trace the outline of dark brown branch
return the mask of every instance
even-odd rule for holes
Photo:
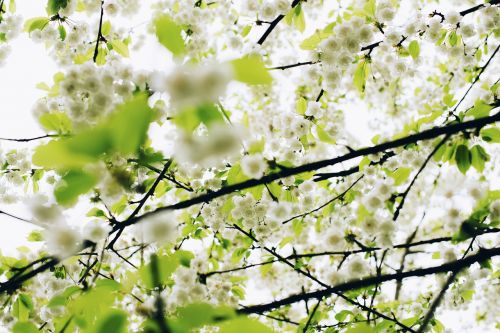
[[[266,312],[287,305],[308,299],[317,299],[328,296],[334,293],[347,291],[362,288],[376,284],[399,279],[404,279],[410,277],[420,277],[435,274],[461,270],[478,262],[482,262],[500,254],[500,248],[492,248],[490,249],[481,249],[477,254],[461,259],[440,265],[427,268],[422,268],[404,272],[379,276],[374,276],[359,280],[350,281],[336,286],[315,291],[303,294],[292,295],[283,299],[265,304],[251,306],[238,310],[238,312],[246,314]]]
[[[285,259],[290,260],[323,256],[333,256],[335,255],[347,257],[354,254],[375,252],[376,251],[385,250],[406,249],[404,255],[409,255],[413,253],[419,253],[419,251],[410,251],[411,248],[423,245],[432,244],[449,241],[451,241],[453,237],[440,237],[411,243],[408,241],[404,243],[395,245],[391,248],[367,247],[361,249],[349,251],[330,251],[315,253],[296,253],[285,257]],[[222,274],[245,270],[251,268],[275,263],[280,261],[278,259],[274,259],[234,268],[204,273],[199,274],[200,278],[202,281],[211,275]],[[481,229],[472,237],[477,237],[484,234],[495,233],[500,232],[500,229],[491,228],[493,229]],[[403,272],[403,269],[401,269],[397,270]]]
[[[96,44],[93,57],[93,62],[95,63],[97,59],[99,51],[99,45],[102,39],[103,39],[102,30],[103,21],[104,11],[104,7],[103,9],[104,4],[104,0],[101,1],[100,12],[100,17],[99,22],[98,33],[97,37]]]
[[[285,15],[280,14],[271,22],[269,26],[261,37],[258,41],[257,44],[262,45],[271,33],[285,16]],[[301,1],[302,0],[294,0],[292,4],[291,5],[292,9],[296,7]]]
[[[448,133],[434,148],[430,154],[428,156],[415,175],[410,183],[406,189],[400,196],[401,196],[401,200],[398,205],[394,213],[393,217],[393,221],[396,221],[400,213],[400,212],[404,205],[406,199],[411,189],[415,183],[418,177],[425,168],[430,160],[444,143],[449,139],[450,135]]]
[[[403,272],[405,267],[405,262],[406,258],[410,253],[410,247],[406,247],[404,252],[401,258],[400,266],[398,270],[395,272]],[[396,285],[395,296],[395,300],[398,300],[399,296],[402,286],[402,280],[397,280]],[[409,244],[413,241],[416,236],[418,231],[418,226],[413,233],[408,237],[406,243]]]
[[[34,224],[33,223],[33,222],[27,219],[19,217],[9,213],[0,210],[0,215],[5,215],[18,220],[21,221],[28,223]]]
[[[20,139],[14,138],[0,138],[1,141],[20,142],[29,142],[43,139],[48,138],[60,137],[64,135],[52,134],[48,134],[44,135],[30,138],[18,138]]]
[[[140,211],[149,198],[153,195],[157,187],[161,180],[165,175],[173,161],[174,160],[168,160],[165,164],[162,170],[155,180],[152,186],[140,201],[138,205],[127,219],[131,219],[135,217]],[[120,229],[116,234],[112,241],[109,243],[107,248],[112,249],[114,245],[120,236],[124,229]],[[114,226],[119,225],[118,223]]]
[[[342,200],[345,195],[362,179],[364,175],[360,177],[354,182],[344,191],[338,195],[331,199],[326,202],[320,206],[310,211],[292,217],[282,222],[282,224],[286,224],[298,218],[304,217],[320,210],[337,200]]]
[[[375,259],[375,264],[377,277],[380,277],[382,274],[382,266],[384,262],[384,260],[388,251],[388,249],[387,249],[382,253],[382,257],[378,266],[377,263],[377,257],[376,253],[373,254]],[[376,283],[373,294],[371,298],[369,308],[373,308],[378,289],[379,289],[380,283]],[[368,313],[367,316],[368,323],[370,323],[370,317],[371,313]]]
[[[497,53],[500,48],[500,44],[499,44],[486,63],[482,66],[480,71],[468,88],[467,90],[460,100],[456,105],[451,113],[452,114],[454,113],[465,99],[471,90],[474,86],[479,80],[481,76],[489,65],[494,57],[495,57]]]
[[[136,223],[142,219],[166,210],[174,210],[186,208],[198,204],[210,201],[221,196],[238,191],[267,183],[283,178],[305,172],[317,170],[324,167],[333,165],[362,156],[379,153],[391,149],[424,140],[432,139],[441,135],[446,134],[452,135],[470,129],[479,129],[489,124],[494,123],[500,119],[500,112],[491,116],[481,118],[461,123],[453,123],[449,125],[441,127],[437,127],[418,133],[370,147],[360,149],[332,159],[323,160],[295,167],[282,169],[280,172],[270,174],[258,179],[252,179],[224,187],[217,191],[205,194],[186,200],[180,202],[176,204],[164,207],[127,220],[114,226],[110,235],[127,227]],[[32,271],[28,274],[24,275],[17,279],[12,279],[0,284],[0,292],[13,291],[35,275],[57,265],[58,261],[55,257],[52,260]],[[85,249],[94,243],[86,241],[81,250]]]
[[[462,132],[469,129],[479,129],[489,124],[494,123],[500,120],[500,112],[493,115],[460,123],[453,123],[449,125],[441,127],[436,127],[424,131],[391,141],[385,142],[375,146],[358,149],[344,155],[330,159],[322,160],[298,166],[283,169],[278,172],[266,175],[259,179],[251,179],[238,183],[226,186],[217,191],[211,192],[167,206],[159,208],[155,210],[133,218],[128,219],[122,223],[114,226],[112,233],[128,226],[136,223],[143,218],[148,217],[163,211],[183,209],[198,204],[211,201],[216,198],[235,192],[272,182],[279,179],[331,166],[359,157],[383,152],[387,150],[424,140],[433,139],[445,134],[450,135]]]
[[[30,279],[35,276],[39,273],[43,272],[55,266],[59,263],[59,260],[53,257],[45,263],[37,268],[32,270],[25,274],[17,278],[13,278],[3,283],[0,283],[0,293],[7,292],[12,292],[19,288],[22,284],[24,282]]]
[[[482,9],[486,4],[481,4],[476,6],[475,6],[460,12],[461,17],[462,16],[465,16],[478,10]],[[500,0],[492,0],[487,4],[493,5],[495,5],[500,4]]]
[[[359,172],[360,169],[358,165],[349,169],[331,173],[316,173],[314,176],[314,181],[317,182],[331,178],[339,177],[343,177]],[[392,152],[387,152],[380,160],[376,162],[372,161],[368,164],[371,166],[384,164],[388,159],[396,155]]]
[[[268,260],[270,261],[260,262],[262,263],[251,264],[235,268],[223,270],[207,272],[208,273],[201,273],[200,272],[199,277],[201,281],[205,281],[207,277],[218,274],[222,274],[234,272],[248,269],[249,268],[261,266],[277,262],[280,260]]]
[[[452,271],[450,276],[448,278],[441,290],[431,305],[422,322],[417,333],[423,333],[425,332],[428,325],[441,301],[450,285],[452,284],[455,279],[456,276],[463,267]]]
[[[268,70],[284,70],[297,67],[309,65],[313,65],[318,63],[318,61],[307,61],[305,62],[300,62],[293,64],[280,66],[272,67],[268,68]]]
[[[303,333],[306,333],[316,312],[319,307],[320,304],[322,300],[323,299],[319,298],[316,304],[309,315],[308,319],[303,329]]]
[[[376,251],[383,250],[383,248],[377,247],[366,247],[363,249],[348,251],[328,251],[316,253],[294,254],[287,257],[287,259],[312,258],[312,257],[325,256],[339,255],[348,256],[354,254],[371,252]],[[423,245],[434,244],[438,243],[451,241],[453,237],[441,237],[437,238],[430,239],[409,243],[405,243],[394,245],[391,249],[405,249]],[[478,236],[483,234],[496,233],[500,232],[500,229],[496,228],[492,228],[488,229],[482,229],[473,236]]]
[[[410,332],[415,333],[415,331],[405,325],[397,320],[396,318],[392,318],[381,313],[375,309],[367,307],[367,306],[356,301],[346,296],[339,291],[335,291],[331,292],[334,293],[349,303],[359,308],[375,315],[380,318],[382,318],[393,322],[402,328],[404,332]],[[281,262],[287,265],[292,268],[296,272],[301,274],[313,281],[317,283],[321,286],[326,288],[330,288],[329,286],[312,275],[308,272],[296,267],[294,264],[279,254],[273,249],[263,246],[262,247],[264,250],[275,257]],[[248,237],[248,238],[257,243],[260,242],[251,233],[244,230],[240,227],[234,223],[234,228],[242,233]],[[321,297],[315,297],[317,300],[321,299]],[[307,302],[308,298],[303,300]],[[307,294],[304,293],[300,295]]]

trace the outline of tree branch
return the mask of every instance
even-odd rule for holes
[[[330,295],[334,293],[358,289],[380,283],[398,279],[404,279],[410,277],[419,277],[434,274],[460,270],[470,266],[475,263],[484,261],[500,254],[500,248],[492,248],[490,249],[481,249],[477,254],[441,265],[427,268],[423,268],[399,273],[368,277],[364,279],[351,281],[332,287],[319,290],[303,294],[293,295],[286,298],[265,304],[251,306],[238,310],[238,312],[246,314],[266,312],[287,305],[308,299],[316,299]]]
[[[397,320],[396,318],[392,318],[383,314],[376,310],[368,307],[366,305],[359,303],[352,299],[346,296],[339,291],[333,291],[330,293],[334,293],[349,303],[359,308],[375,315],[379,317],[393,322],[402,328],[404,332],[410,332],[415,333],[415,331],[405,325]],[[319,285],[328,289],[332,289],[329,286],[312,275],[307,271],[302,270],[285,258],[276,252],[275,250],[265,246],[261,247],[267,252],[274,256],[281,262],[282,262],[290,267],[295,271],[305,276]],[[234,223],[234,228],[239,231],[245,235],[250,239],[255,242],[260,242],[251,233],[244,230],[240,227]],[[311,298],[316,298],[318,300],[324,296],[320,296],[316,297],[310,297],[302,300],[306,301]],[[303,293],[301,295],[305,295],[308,293]]]
[[[445,283],[440,292],[431,305],[422,322],[417,333],[424,333],[428,325],[441,301],[450,285],[452,284],[455,279],[456,276],[462,268],[455,270],[452,271],[451,274]]]
[[[408,194],[415,183],[418,177],[425,168],[430,160],[443,144],[448,140],[451,135],[447,134],[434,148],[430,154],[428,156],[413,178],[412,180],[404,192],[400,195],[401,199],[394,213],[393,217],[393,221],[396,221],[399,215],[401,210],[403,207]]]
[[[260,46],[264,43],[267,38],[285,16],[286,15],[280,14],[271,22],[269,26],[261,37],[257,42]],[[301,1],[302,0],[294,0],[291,5],[292,9],[296,7]]]
[[[104,7],[104,0],[101,1],[100,11],[100,15],[98,32],[96,44],[93,57],[93,62],[95,63],[97,59],[99,51],[99,46],[100,42],[103,38],[102,31],[103,20],[104,10],[103,5]]]
[[[282,224],[286,224],[298,218],[304,217],[318,211],[339,199],[342,199],[364,176],[363,174],[361,177],[360,177],[354,182],[344,191],[338,195],[331,199],[326,202],[320,206],[310,211],[292,217],[282,222]]]
[[[198,204],[211,201],[216,198],[238,191],[273,182],[273,181],[306,172],[313,171],[329,166],[332,166],[355,158],[372,154],[376,154],[384,151],[420,141],[432,139],[440,136],[444,134],[451,135],[470,129],[479,129],[489,124],[494,123],[500,120],[500,112],[493,115],[460,123],[453,123],[449,125],[441,127],[436,127],[408,136],[374,146],[351,151],[350,153],[330,159],[322,160],[294,167],[286,168],[278,172],[266,175],[259,179],[251,179],[238,183],[226,186],[216,191],[208,193],[167,206],[159,208],[153,211],[134,217],[114,226],[112,232],[115,232],[130,225],[134,224],[142,219],[153,215],[163,211],[183,209]]]
[[[30,138],[0,138],[0,141],[20,142],[29,142],[43,139],[47,138],[51,138],[64,136],[66,135],[52,134],[48,134],[44,135]]]

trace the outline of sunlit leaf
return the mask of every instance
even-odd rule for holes
[[[166,15],[162,15],[154,20],[154,24],[157,38],[159,42],[176,56],[182,55],[185,51],[185,47],[184,40],[182,36],[182,27],[175,23],[170,16]]]
[[[260,57],[256,56],[247,56],[242,58],[234,60],[231,63],[233,67],[234,77],[235,79],[244,83],[255,85],[256,84],[270,84],[272,81],[272,77],[268,72],[263,62]]]

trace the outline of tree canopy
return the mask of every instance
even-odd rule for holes
[[[38,135],[0,138],[0,219],[33,226],[27,238],[32,246],[20,247],[15,255],[0,254],[0,332],[165,333],[213,332],[228,333],[314,332],[347,333],[494,331],[500,327],[496,309],[500,308],[500,269],[499,108],[500,1],[447,0],[213,0],[46,0],[45,13],[28,18],[16,9],[16,0],[0,0],[0,66],[8,66],[13,41],[21,35],[41,45],[58,68],[51,81],[37,84],[45,96],[33,102],[33,119],[44,133]],[[140,67],[138,58],[146,47],[156,50],[163,67],[148,71]],[[147,21],[131,27],[131,21],[141,13]],[[24,207],[23,214],[13,213],[15,204]],[[451,314],[461,318],[452,322],[443,319]]]

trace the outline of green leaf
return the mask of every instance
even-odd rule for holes
[[[475,101],[474,107],[467,112],[467,115],[474,117],[475,119],[484,117],[489,116],[490,111],[494,108],[490,105],[486,103],[483,100],[479,99]]]
[[[488,128],[482,129],[480,133],[483,140],[490,143],[499,143],[500,141],[500,129],[497,127],[490,127]]]
[[[300,32],[304,32],[306,27],[304,11],[302,9],[300,3],[294,9],[294,11],[293,22],[295,26]]]
[[[111,31],[111,25],[110,21],[104,21],[102,25],[101,32],[103,36],[107,36]]]
[[[11,13],[15,13],[16,11],[16,5],[15,0],[10,0],[9,5],[9,12]]]
[[[316,126],[316,132],[320,141],[332,144],[334,144],[337,142],[332,138],[331,138],[329,134],[320,126]]]
[[[24,24],[24,31],[30,33],[35,30],[43,30],[48,23],[49,23],[49,19],[46,17],[37,17],[26,20]]]
[[[149,125],[153,118],[153,111],[148,104],[148,96],[142,93],[135,96],[130,100],[123,104],[117,107],[116,111],[110,118],[108,122],[108,129],[110,133],[112,143],[115,150],[124,154],[136,153],[141,145],[146,141]]]
[[[353,83],[358,90],[361,94],[364,94],[366,82],[366,80],[369,74],[369,67],[366,60],[363,60],[359,61],[355,70]]]
[[[69,0],[48,0],[48,2],[46,8],[48,15],[56,15],[59,11],[60,10],[66,8],[68,4]]]
[[[297,101],[296,106],[297,113],[301,115],[304,115],[307,110],[307,101],[304,97],[300,97]]]
[[[76,286],[71,286],[67,288],[62,292],[58,294],[51,299],[50,300],[47,306],[49,307],[53,307],[62,306],[66,305],[70,298],[77,293],[82,291],[83,290]]]
[[[390,175],[394,180],[394,185],[398,186],[399,185],[400,185],[405,181],[407,180],[412,170],[413,169],[409,168],[402,167],[400,168],[399,168],[395,171],[390,174]]]
[[[241,34],[242,37],[246,37],[250,32],[252,28],[252,25],[248,25],[246,26],[242,29]]]
[[[56,186],[54,190],[54,194],[57,201],[59,203],[66,206],[75,204],[77,201],[79,196],[86,193],[93,188],[93,187],[98,181],[97,177],[82,170],[71,170],[64,175]]]
[[[161,285],[165,285],[173,272],[181,265],[185,265],[194,257],[192,253],[188,251],[182,251],[180,250],[170,255],[163,255],[157,257],[158,270],[159,274],[159,281]],[[139,274],[147,288],[154,289],[152,288],[156,287],[153,283],[152,271],[151,262],[139,268]]]
[[[168,321],[168,323],[173,332],[189,332],[196,328],[200,328],[206,325],[214,324],[222,320],[226,320],[234,317],[235,313],[233,309],[223,306],[215,306],[204,303],[193,303],[177,310],[177,318]]]
[[[185,47],[184,40],[182,37],[182,27],[178,25],[174,22],[170,16],[166,15],[162,15],[154,20],[155,31],[159,42],[176,56],[182,55],[185,51]]]
[[[479,172],[481,172],[484,170],[485,162],[489,160],[490,158],[489,154],[484,150],[484,148],[479,145],[475,145],[470,149],[471,155],[471,163],[474,168]]]
[[[420,47],[418,41],[414,40],[410,42],[408,50],[409,53],[415,61],[419,56],[420,54]]]
[[[24,294],[20,294],[17,298],[12,307],[12,315],[20,321],[27,321],[29,318],[30,313],[33,309],[33,304],[30,297]]]
[[[59,25],[58,29],[59,35],[61,40],[64,41],[67,35],[65,27],[63,25]]]
[[[323,40],[329,37],[332,33],[333,27],[336,23],[331,23],[333,24],[330,24],[322,30],[318,30],[313,34],[309,37],[302,41],[301,45],[300,43],[300,48],[304,50],[312,50],[316,49],[319,44]]]
[[[36,326],[33,323],[29,322],[18,322],[13,326],[12,331],[14,333],[38,333],[40,332]]]
[[[183,109],[174,116],[172,120],[177,126],[185,130],[190,132],[197,128],[202,122],[209,127],[211,125],[215,123],[224,121],[223,117],[216,105],[210,104],[204,104],[194,107],[187,107]]]
[[[234,74],[234,78],[239,81],[244,83],[253,85],[262,84],[269,84],[272,82],[272,78],[265,66],[263,60],[258,56],[253,55],[249,56],[246,56],[242,58],[234,60],[231,62],[233,69]]]
[[[27,239],[29,242],[38,242],[43,241],[43,237],[41,232],[38,230],[33,230],[35,231],[31,231],[28,236]]]
[[[344,333],[375,333],[375,332],[374,328],[364,323],[359,323],[357,324],[356,324],[352,327],[346,330]]]
[[[113,310],[105,316],[96,324],[96,328],[95,333],[109,333],[111,332],[116,333],[127,333],[127,320],[128,314],[121,310]]]
[[[342,310],[335,314],[335,319],[341,322],[345,321],[345,320],[349,315],[353,315],[353,313],[351,311],[347,310]]]
[[[457,147],[455,154],[455,160],[458,168],[464,175],[470,167],[471,165],[471,153],[467,147],[466,145],[462,144]]]
[[[368,0],[363,7],[363,10],[368,16],[373,17],[375,16],[376,6],[376,1],[374,0]]]
[[[51,169],[66,170],[78,168],[97,161],[101,155],[109,150],[111,146],[108,132],[106,128],[102,127],[98,127],[88,130],[68,139],[54,140],[46,144],[37,147],[32,158],[33,164]]]
[[[112,47],[116,52],[124,57],[129,57],[129,51],[128,47],[123,41],[116,39],[111,41],[110,42],[110,43]]]
[[[55,131],[59,133],[68,133],[72,128],[72,124],[70,119],[65,112],[51,112],[49,113],[45,113],[40,116],[39,121],[42,126],[49,131]]]
[[[458,41],[458,37],[455,31],[451,31],[448,36],[448,41],[451,47],[452,46],[456,46]]]
[[[270,328],[256,320],[245,317],[237,317],[237,318],[229,320],[223,323],[220,327],[219,333],[274,333]]]

